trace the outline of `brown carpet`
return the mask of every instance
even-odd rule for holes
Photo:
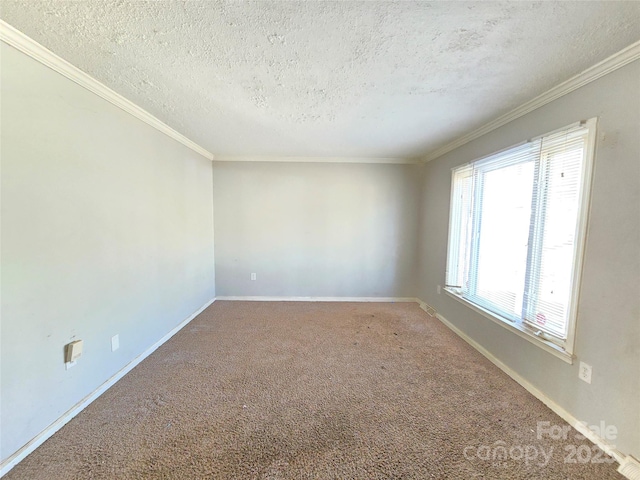
[[[536,439],[537,421],[563,426],[567,424],[439,322],[425,314],[416,304],[366,303],[225,302],[219,300],[14,468],[5,479],[140,478],[339,479],[620,479],[615,463],[597,463],[607,457],[585,440],[576,440],[577,431],[570,430],[567,440]],[[581,460],[596,459],[582,464],[569,450],[581,450]],[[550,459],[545,463],[541,448]]]

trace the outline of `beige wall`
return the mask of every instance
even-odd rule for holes
[[[214,296],[212,178],[211,162],[39,63],[2,43],[1,248],[2,267],[1,314],[1,456],[3,461]],[[73,339],[84,339],[84,353],[74,368],[65,371],[62,347]],[[110,337],[120,334],[120,349],[111,353]]]
[[[640,61],[636,61],[428,164],[423,172],[420,241],[420,298],[434,306],[441,314],[578,419],[593,425],[603,421],[618,428],[620,434],[614,442],[620,451],[640,457],[640,139]],[[481,316],[445,294],[436,294],[437,285],[444,285],[447,244],[451,168],[543,133],[595,115],[599,118],[592,201],[579,306],[575,363],[570,365]],[[578,365],[581,360],[593,366],[592,385],[587,384],[578,379]]]
[[[415,261],[417,233],[418,167],[409,165],[261,162],[214,162],[214,192],[217,296],[401,297],[415,295]],[[252,272],[257,274],[256,282],[249,279]]]

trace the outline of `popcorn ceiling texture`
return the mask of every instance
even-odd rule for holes
[[[519,105],[640,39],[640,2],[344,2],[260,1],[256,2],[172,1],[3,1],[1,15],[4,20],[217,155],[407,157],[424,154]]]
[[[269,479],[392,479],[625,480],[616,471],[617,464],[440,322],[428,316],[414,303],[218,302],[213,304],[8,473],[4,479]],[[538,438],[538,422],[568,429],[566,439],[543,434]]]

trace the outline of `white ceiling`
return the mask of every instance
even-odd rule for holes
[[[198,1],[58,1],[50,0],[2,1],[1,18],[218,156],[415,157],[429,152],[495,118],[640,39],[640,2],[442,2]]]

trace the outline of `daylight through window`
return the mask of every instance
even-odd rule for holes
[[[490,156],[454,169],[452,175],[452,189],[446,287],[449,292],[469,302],[498,319],[545,342],[555,345],[572,354],[579,277],[584,238],[593,149],[595,119],[576,124]]]

